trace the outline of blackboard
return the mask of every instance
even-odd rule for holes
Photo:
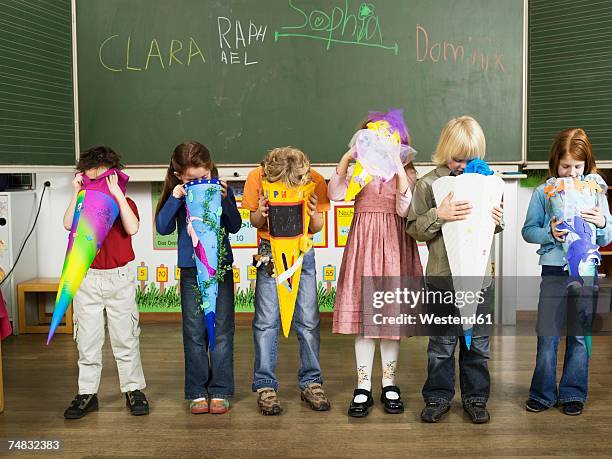
[[[291,205],[281,205],[269,203],[269,214],[268,218],[270,235],[273,237],[281,237],[290,238],[299,236],[303,234],[303,203]]]
[[[315,163],[335,163],[346,150],[348,141],[369,110],[403,107],[420,163],[429,161],[442,127],[449,118],[469,113],[481,122],[486,136],[490,162],[522,162],[523,0],[380,0],[368,2],[349,0],[228,0],[223,2],[206,0],[76,0],[80,147],[107,143],[124,155],[127,164],[166,165],[175,145],[187,139],[197,139],[208,146],[219,164],[256,164],[271,147],[290,145],[303,149]]]
[[[72,165],[75,161],[72,58],[71,0],[1,0],[0,8],[0,165]]]
[[[529,0],[528,146],[527,151],[527,161],[548,161],[552,142],[558,133],[567,128],[582,127],[590,137],[597,160],[612,160],[612,1],[571,1]]]

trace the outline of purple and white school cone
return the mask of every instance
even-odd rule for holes
[[[489,257],[496,225],[492,217],[493,206],[500,205],[504,187],[503,179],[495,175],[482,175],[478,173],[465,173],[458,176],[443,177],[433,182],[432,187],[436,203],[441,204],[449,193],[453,193],[453,201],[468,200],[472,205],[472,212],[463,220],[445,222],[442,226],[443,236],[453,280],[454,292],[464,292],[465,297],[469,291],[473,301],[467,301],[461,306],[456,303],[461,312],[463,332],[468,350],[471,345],[473,324],[469,321],[477,316],[478,294],[483,288],[489,266]]]

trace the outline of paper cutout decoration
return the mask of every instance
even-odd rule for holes
[[[106,177],[117,173],[119,187],[124,193],[129,177],[119,170],[110,169],[93,181],[83,174],[83,186],[77,197],[76,205],[71,228],[68,239],[68,244],[47,340],[49,344],[93,261],[119,214],[119,207],[109,190],[106,181]]]
[[[562,221],[557,228],[568,232],[562,245],[566,261],[566,268],[569,272],[569,281],[568,286],[573,285],[581,289],[585,284],[584,277],[594,280],[597,275],[597,267],[601,262],[599,247],[596,243],[596,226],[585,221],[581,216],[581,211],[596,208],[605,201],[603,197],[608,188],[605,182],[598,174],[590,174],[580,178],[566,177],[549,179],[545,184],[544,192],[549,202],[551,215]],[[581,319],[586,329],[590,332],[593,311],[580,310]],[[591,335],[585,336],[589,357],[591,354]]]
[[[275,275],[283,334],[288,338],[298,292],[304,254],[311,250],[313,244],[312,239],[308,234],[310,219],[308,212],[308,201],[315,188],[315,183],[294,187],[290,187],[281,182],[271,183],[264,180],[262,184],[264,195],[268,200],[269,211],[268,222],[272,255],[274,261]]]
[[[493,206],[500,205],[503,193],[504,183],[502,179],[495,175],[483,175],[479,173],[465,173],[458,176],[442,177],[433,182],[432,187],[436,203],[441,204],[449,193],[453,193],[452,201],[468,200],[472,205],[472,210],[465,220],[449,221],[442,225],[443,236],[453,280],[453,287],[456,292],[471,292],[475,300],[471,302],[467,301],[460,309],[462,318],[471,318],[476,314],[478,305],[476,294],[482,290],[487,271],[489,256],[495,229],[495,223],[492,217]],[[471,345],[472,325],[464,322],[463,329],[466,344],[469,350]]]
[[[198,293],[204,322],[208,332],[209,344],[210,351],[214,351],[216,306],[218,291],[218,281],[219,241],[221,233],[220,221],[222,212],[221,186],[218,179],[191,181],[185,185],[187,195],[185,199],[187,214],[187,231],[192,241],[197,272]]]
[[[596,243],[596,229],[595,225],[585,222],[580,215],[581,211],[598,207],[603,199],[603,194],[607,189],[607,185],[598,174],[589,174],[582,179],[569,177],[557,178],[550,178],[545,185],[544,192],[549,201],[552,215],[563,222],[557,228],[569,230],[563,244],[563,248],[571,281],[584,286],[583,275],[593,276],[597,274],[597,267],[601,261],[599,247]]]
[[[357,131],[348,146],[354,148],[356,163],[354,170],[348,185],[344,201],[352,201],[359,192],[371,181],[374,176],[380,177],[383,182],[387,182],[395,176],[397,169],[394,157],[399,154],[402,164],[406,165],[414,159],[416,151],[407,144],[408,140],[407,128],[403,119],[403,110],[397,109],[385,113],[371,112],[368,118],[372,120],[367,124],[367,128]]]

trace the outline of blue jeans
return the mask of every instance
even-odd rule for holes
[[[278,385],[275,370],[277,362],[278,342],[280,327],[280,312],[276,284],[276,280],[267,273],[264,266],[260,266],[257,270],[257,276],[255,292],[255,313],[252,325],[253,329],[255,350],[254,374],[252,387],[253,391],[265,387],[270,387],[277,391]],[[298,337],[300,356],[300,367],[298,373],[298,385],[301,391],[312,383],[323,383],[319,359],[320,339],[320,327],[317,297],[315,259],[314,252],[311,248],[304,256],[293,321],[293,327]]]
[[[567,305],[568,301],[567,288],[568,273],[562,267],[552,266],[542,266],[542,278],[538,308],[538,334],[536,364],[528,397],[550,407],[558,403],[564,404],[573,401],[585,402],[587,397],[588,383],[588,366],[589,360],[584,336],[567,336],[563,372],[558,389],[556,384],[557,366],[557,353],[560,337],[550,333],[567,327],[568,335],[571,329],[576,327],[579,314]],[[592,292],[588,297],[578,298],[578,308],[583,309],[589,305],[594,300]],[[551,322],[557,322],[551,327]]]
[[[489,336],[473,336],[471,346],[468,351],[464,337],[450,336],[430,336],[428,350],[428,376],[422,391],[425,402],[437,402],[449,404],[455,393],[455,359],[454,354],[458,342],[460,342],[459,364],[460,370],[460,384],[463,403],[480,402],[487,402],[490,392],[490,375],[488,370],[489,348]]]
[[[215,330],[215,342],[214,351],[209,352],[208,343],[208,335],[201,308],[196,296],[197,285],[196,268],[182,268],[180,277],[184,351],[185,365],[185,400],[192,400],[198,398],[232,398],[234,393],[233,356],[234,318],[234,286],[232,269],[227,272],[223,281],[219,283],[216,307]]]

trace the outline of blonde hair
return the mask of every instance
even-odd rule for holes
[[[261,164],[263,168],[263,178],[269,182],[274,182],[281,181],[290,186],[296,187],[311,182],[310,167],[310,162],[306,155],[300,150],[292,147],[280,147],[269,151],[263,160]]]
[[[438,166],[445,165],[452,159],[461,159],[484,158],[486,149],[485,137],[482,129],[478,122],[473,118],[469,116],[462,116],[448,121],[442,130],[440,136],[435,152],[432,157],[432,161]]]

